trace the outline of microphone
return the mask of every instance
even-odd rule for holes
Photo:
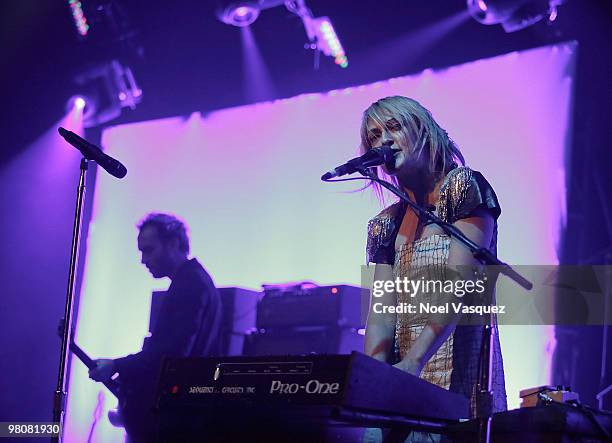
[[[359,157],[354,158],[343,164],[325,173],[321,178],[321,180],[325,181],[332,178],[354,173],[359,169],[373,167],[381,165],[386,165],[393,161],[396,153],[400,152],[402,150],[396,148],[392,148],[393,141],[389,141],[378,147],[370,149],[366,153]]]
[[[97,146],[89,142],[73,132],[59,126],[58,130],[59,134],[71,145],[79,150],[86,159],[94,161],[109,173],[115,177],[120,179],[126,176],[127,170],[125,166],[117,160],[107,155]]]

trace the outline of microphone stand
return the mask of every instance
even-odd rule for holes
[[[421,220],[426,219],[437,225],[452,238],[456,239],[469,248],[473,256],[484,265],[493,265],[497,267],[497,272],[505,275],[527,290],[531,290],[533,286],[531,282],[524,278],[509,265],[501,261],[486,248],[481,247],[468,238],[456,227],[422,208],[415,203],[401,190],[389,183],[376,177],[369,168],[357,167],[356,169],[361,175],[378,183],[396,195],[412,209]],[[489,443],[491,435],[491,423],[493,404],[492,379],[492,345],[494,336],[497,332],[491,323],[491,315],[489,321],[483,325],[477,388],[478,392],[476,407],[478,424],[478,443]]]
[[[60,350],[60,360],[58,372],[57,386],[54,397],[53,408],[53,422],[59,423],[60,428],[59,435],[51,438],[53,443],[63,440],[63,422],[65,414],[66,400],[66,371],[69,342],[71,335],[72,314],[76,273],[83,208],[83,203],[85,191],[85,186],[86,172],[88,168],[88,161],[84,156],[80,163],[80,175],[77,190],[76,208],[74,217],[69,272],[68,284],[65,303],[64,316],[62,320],[62,342]]]

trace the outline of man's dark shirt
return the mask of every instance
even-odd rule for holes
[[[135,412],[137,421],[146,420],[154,401],[157,379],[163,357],[179,357],[219,355],[221,350],[219,337],[222,315],[220,297],[210,276],[196,259],[190,259],[181,264],[177,270],[161,306],[156,324],[150,337],[146,339],[141,352],[114,360],[116,369],[119,374],[120,382],[128,396],[126,416]],[[136,402],[138,408],[149,404],[148,411],[133,411]],[[131,436],[139,431],[130,431],[128,422],[125,428]]]

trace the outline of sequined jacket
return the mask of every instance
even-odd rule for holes
[[[497,219],[501,213],[501,208],[494,190],[481,173],[462,166],[451,170],[447,175],[440,189],[440,195],[436,210],[438,217],[449,223],[453,223],[461,219],[469,217],[477,208],[484,207],[489,209],[495,221],[494,231],[489,249],[496,254],[497,234]],[[383,210],[368,223],[368,232],[366,252],[368,263],[393,264],[395,257],[395,243],[398,232],[407,207],[403,202],[397,202]]]
[[[427,363],[421,375],[424,379],[461,394],[470,399],[471,415],[475,414],[476,389],[481,338],[481,328],[477,326],[466,326],[460,325]],[[439,197],[435,210],[436,215],[448,223],[454,223],[458,220],[469,217],[478,209],[488,209],[494,220],[494,229],[489,248],[491,252],[496,253],[497,243],[497,220],[502,211],[494,190],[480,172],[462,166],[449,171],[440,188]],[[399,201],[385,209],[368,222],[367,253],[367,263],[386,264],[394,266],[395,274],[400,263],[395,246],[396,240],[407,206]],[[398,317],[393,346],[394,351],[390,363],[398,362],[418,335],[423,324],[411,326],[410,317],[402,318]],[[496,334],[493,346],[493,382],[494,400],[493,411],[498,412],[506,409],[506,400],[502,356],[498,337]],[[450,241],[445,234],[437,237],[446,237],[446,249]],[[427,239],[418,239],[413,242],[412,246]]]

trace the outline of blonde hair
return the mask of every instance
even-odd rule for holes
[[[361,138],[360,152],[364,153],[372,148],[368,135],[368,124],[371,120],[382,127],[386,127],[388,118],[395,118],[401,125],[400,133],[404,144],[411,147],[417,155],[421,155],[426,148],[429,155],[429,171],[438,179],[459,162],[464,166],[465,160],[459,149],[449,137],[447,133],[434,119],[430,112],[417,101],[403,96],[391,96],[380,99],[369,106],[363,113],[360,132]],[[375,174],[379,177],[390,180],[398,187],[397,178],[384,173],[381,168],[377,168]],[[384,202],[382,187],[375,182],[371,182],[367,187],[372,185],[379,199]]]

